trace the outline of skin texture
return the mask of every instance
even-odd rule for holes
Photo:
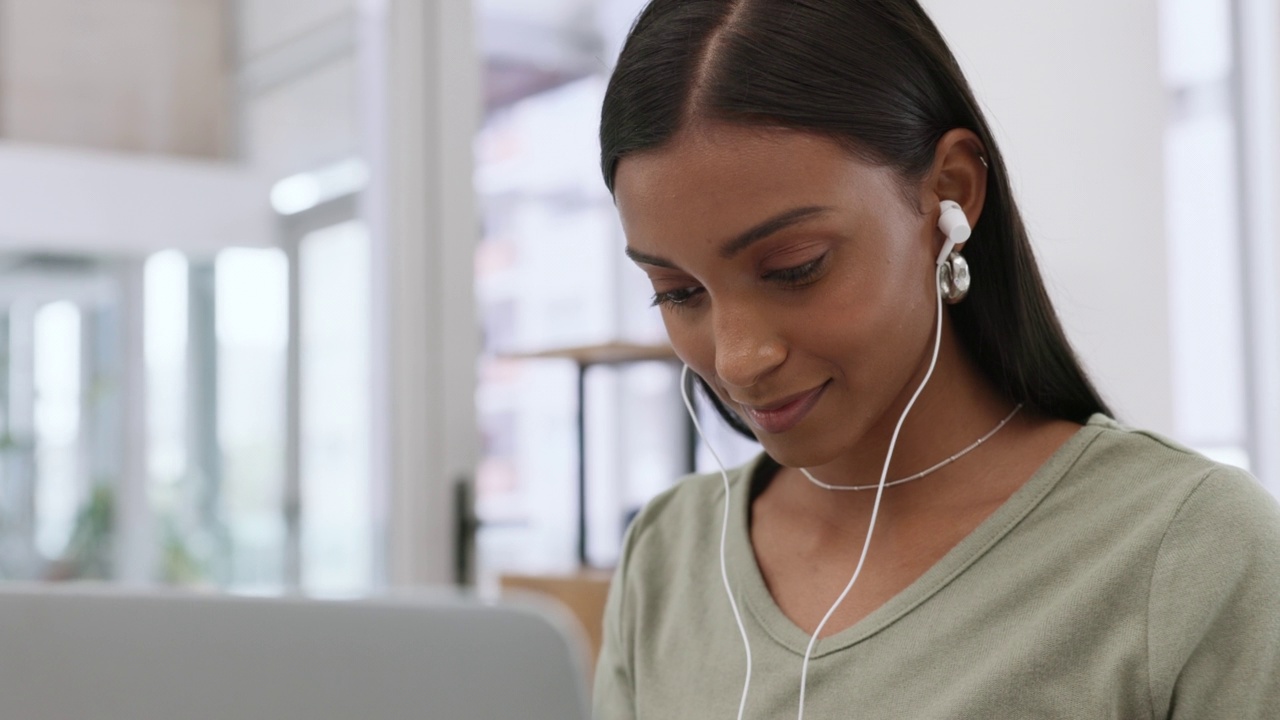
[[[826,491],[809,483],[795,468],[804,467],[831,485],[877,483],[896,422],[928,369],[937,318],[934,268],[944,239],[936,226],[941,199],[956,200],[974,225],[981,213],[987,181],[977,138],[966,130],[951,131],[939,142],[933,167],[922,180],[906,181],[894,171],[856,158],[828,138],[790,130],[696,123],[658,149],[625,157],[618,166],[615,197],[627,238],[627,252],[650,277],[674,350],[727,404],[747,420],[770,455],[785,466],[752,506],[751,535],[756,558],[776,603],[802,629],[810,633],[847,583],[862,547],[875,493]],[[1023,413],[980,448],[924,479],[886,490],[867,563],[858,585],[823,631],[826,636],[850,626],[910,584],[1016,491],[1079,426]],[[889,480],[919,472],[965,447],[992,428],[1013,408],[968,360],[945,317],[937,369],[904,424],[889,470]],[[752,408],[765,408],[821,388],[804,418],[781,429],[753,420]]]

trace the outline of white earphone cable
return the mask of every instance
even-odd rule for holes
[[[937,313],[934,346],[929,366],[924,378],[911,397],[897,423],[888,448],[874,502],[865,540],[858,563],[850,580],[842,592],[821,620],[810,639],[803,659],[799,698],[798,720],[803,720],[807,683],[807,673],[813,649],[824,627],[851,591],[863,568],[866,559],[877,518],[892,457],[902,426],[908,414],[930,379],[936,366],[940,348],[942,321],[941,277],[943,269],[940,263],[936,270],[935,286],[937,295]]]
[[[930,380],[936,367],[940,349],[942,325],[942,301],[941,284],[943,268],[939,263],[935,274],[936,306],[937,310],[934,345],[929,365],[924,377],[912,395],[897,422],[888,448],[881,474],[863,547],[852,577],[834,603],[828,610],[811,636],[803,658],[799,698],[798,720],[803,720],[807,686],[808,669],[813,650],[824,627],[852,590],[865,564],[878,515],[894,450],[905,419]],[[737,719],[743,720],[752,677],[752,653],[748,635],[728,577],[726,555],[727,532],[730,516],[730,482],[723,462],[704,434],[688,390],[689,367],[684,365],[681,375],[681,395],[695,430],[717,463],[724,485],[725,497],[719,549],[719,558],[722,582],[727,596],[743,643],[746,659],[746,671]]]
[[[681,394],[690,417],[698,434],[718,465],[724,484],[724,510],[719,549],[720,570],[725,591],[731,606],[734,617],[742,639],[746,657],[746,673],[737,718],[743,720],[752,674],[752,656],[750,644],[745,626],[728,578],[726,558],[726,540],[730,514],[730,485],[727,472],[721,459],[705,436],[688,392],[688,380],[689,367],[685,365],[681,374]]]

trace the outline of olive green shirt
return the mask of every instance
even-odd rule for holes
[[[1127,429],[1096,415],[1002,506],[909,587],[855,625],[816,644],[809,672],[805,717],[900,720],[1022,718],[1167,718],[1213,720],[1280,718],[1280,506],[1245,472],[1215,463],[1158,436]],[[598,720],[735,719],[744,676],[745,655],[720,576],[718,553],[724,493],[720,474],[693,476],[650,503],[630,528],[608,602],[594,700]],[[772,600],[754,559],[749,540],[749,488],[757,461],[729,473],[732,488],[727,553],[728,572],[751,643],[754,664],[746,717],[773,720],[796,716],[802,656],[810,637],[787,619]]]

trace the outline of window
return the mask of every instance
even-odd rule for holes
[[[1161,6],[1162,74],[1172,102],[1166,138],[1166,224],[1170,255],[1170,303],[1175,423],[1179,437],[1211,457],[1264,474],[1276,469],[1258,466],[1261,444],[1275,444],[1271,438],[1259,438],[1258,423],[1278,409],[1257,407],[1270,401],[1264,391],[1269,366],[1280,359],[1260,360],[1255,347],[1273,345],[1256,334],[1277,332],[1254,318],[1268,316],[1251,287],[1260,276],[1249,269],[1250,245],[1268,241],[1248,231],[1247,196],[1260,190],[1240,183],[1258,159],[1248,145],[1254,139],[1241,133],[1251,90],[1240,80],[1244,73],[1269,73],[1271,69],[1245,65],[1237,23],[1247,2],[1227,0],[1164,0]]]
[[[586,442],[586,563],[606,567],[615,561],[628,517],[652,497],[689,470],[688,426],[678,387],[678,366],[672,362],[636,362],[587,369],[579,399],[577,363],[567,359],[527,358],[529,354],[616,342],[661,346],[667,339],[646,278],[623,254],[624,239],[598,165],[597,122],[608,70],[598,58],[612,58],[642,3],[606,3],[584,0],[532,5],[489,0],[479,3],[488,106],[477,144],[477,185],[485,226],[476,257],[476,289],[483,334],[477,402],[483,454],[476,480],[480,583],[506,572],[566,572],[578,567],[578,446]],[[736,462],[755,450],[711,421],[709,433],[727,462]],[[584,431],[579,438],[578,402],[585,402]],[[699,451],[699,467],[712,468],[710,457]]]

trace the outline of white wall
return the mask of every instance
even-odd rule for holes
[[[1157,0],[1037,0],[1028,3],[1005,0],[925,0],[925,4],[951,45],[985,109],[1006,159],[1049,289],[1070,338],[1104,395],[1125,422],[1166,433],[1173,433],[1167,265],[1163,226],[1163,143],[1165,108],[1160,74]]]
[[[231,245],[266,246],[275,243],[275,220],[268,201],[270,185],[244,169],[225,163],[130,155],[0,142],[0,196],[5,210],[0,214],[0,252],[68,252],[107,256],[153,252],[174,247],[190,252],[210,251]]]

